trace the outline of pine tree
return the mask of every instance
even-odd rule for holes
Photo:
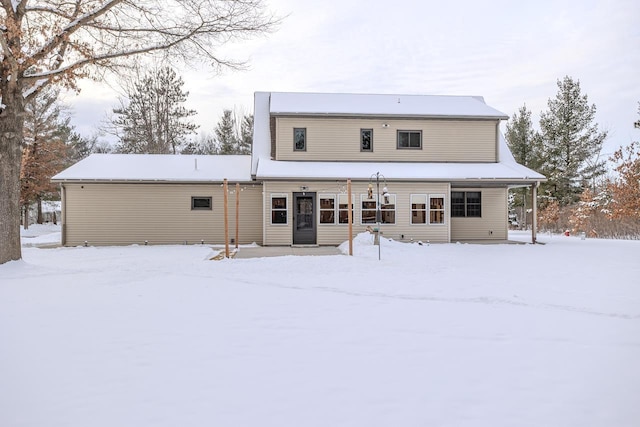
[[[253,137],[253,133],[254,119],[253,115],[245,115],[242,120],[240,135],[238,139],[238,154],[251,154]]]
[[[582,95],[579,81],[575,81],[567,75],[562,81],[558,80],[558,92],[555,98],[548,101],[548,111],[542,113],[540,123],[542,142],[542,155],[543,165],[540,171],[548,177],[548,182],[543,184],[543,191],[553,198],[558,200],[562,207],[576,202],[586,186],[605,173],[605,161],[598,158],[604,141],[608,132],[598,130],[598,125],[594,123],[596,108],[595,104],[589,105],[587,95]]]
[[[505,136],[509,147],[517,162],[530,168],[536,170],[540,168],[541,164],[541,159],[540,136],[533,130],[531,117],[531,113],[524,104],[507,124]],[[513,207],[518,208],[520,216],[519,223],[524,225],[524,220],[526,220],[526,210],[528,187],[511,190],[514,196]]]
[[[20,202],[24,216],[23,224],[26,229],[29,224],[28,214],[32,204],[36,203],[38,210],[37,222],[42,223],[42,201],[58,197],[57,188],[50,183],[50,178],[66,166],[66,153],[65,139],[67,135],[65,131],[65,120],[62,119],[63,107],[58,101],[59,90],[49,88],[39,93],[37,97],[31,99],[25,106],[26,113],[23,139],[24,143],[20,180]]]
[[[238,148],[238,140],[236,132],[236,122],[232,110],[225,109],[221,118],[215,130],[215,133],[218,146],[218,154],[228,155],[229,154],[237,154]]]
[[[195,110],[189,110],[183,106],[190,94],[181,90],[185,82],[170,68],[166,67],[149,72],[128,91],[127,100],[122,100],[119,108],[114,109],[115,116],[112,123],[119,132],[120,140],[117,145],[117,152],[127,153],[176,154],[186,142],[186,137],[195,132],[198,126],[187,119],[196,114]]]

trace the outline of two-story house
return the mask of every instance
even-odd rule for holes
[[[498,127],[508,116],[488,106],[481,97],[450,96],[284,93],[258,92],[255,96],[255,125],[251,175],[264,185],[264,245],[312,244],[329,245],[346,241],[348,197],[345,190],[346,179],[352,179],[353,222],[357,233],[377,224],[387,238],[443,242],[466,240],[506,240],[508,227],[508,188],[519,186],[536,186],[545,177],[515,162]]]
[[[223,179],[231,184],[227,193],[227,225],[232,231],[238,223],[238,242],[268,245],[336,245],[348,239],[348,201],[347,180],[351,180],[351,198],[353,234],[378,226],[386,238],[440,242],[507,239],[508,219],[508,188],[530,186],[534,189],[545,177],[515,162],[498,127],[508,116],[486,105],[482,97],[259,92],[255,93],[253,150],[250,156],[93,155],[55,176],[52,180],[61,184],[63,197],[62,241],[64,245],[213,243],[224,243]]]

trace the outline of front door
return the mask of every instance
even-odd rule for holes
[[[294,245],[311,245],[316,244],[316,234],[315,207],[316,193],[293,193],[294,205],[293,242]]]

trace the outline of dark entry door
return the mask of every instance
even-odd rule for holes
[[[316,232],[315,209],[316,193],[293,193],[294,203],[293,244],[297,245],[302,244],[316,244]]]

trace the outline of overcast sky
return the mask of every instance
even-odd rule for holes
[[[640,139],[640,130],[634,130],[633,122],[638,119],[640,60],[640,0],[579,1],[547,0],[520,2],[508,0],[463,1],[295,0],[265,0],[270,10],[285,18],[276,32],[259,39],[226,46],[223,53],[228,57],[249,61],[249,71],[227,72],[216,75],[207,70],[178,69],[190,94],[187,105],[199,112],[196,119],[201,131],[211,132],[225,107],[252,112],[254,91],[336,92],[461,95],[481,95],[489,105],[511,116],[524,104],[533,112],[536,128],[540,112],[546,109],[548,99],[556,96],[558,79],[568,75],[580,82],[582,91],[597,108],[597,123],[611,132],[604,151],[608,154],[619,146]],[[67,98],[75,111],[73,122],[84,136],[91,135],[109,110],[117,104],[117,93],[107,85],[84,84],[81,95]]]

